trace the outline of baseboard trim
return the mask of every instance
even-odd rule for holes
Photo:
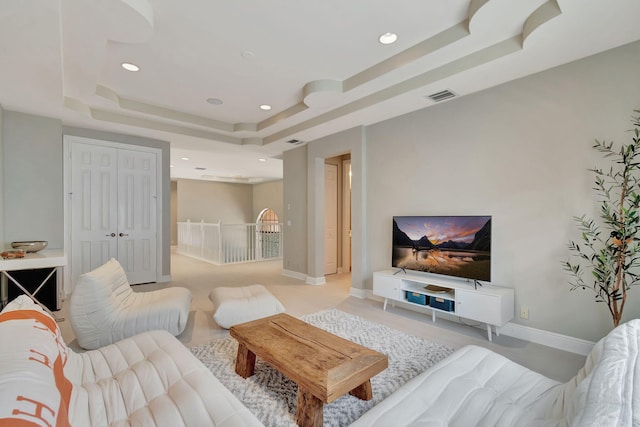
[[[326,282],[326,280],[324,276],[319,277],[315,277],[307,276],[306,281],[307,284],[314,285],[324,285]]]
[[[499,329],[500,334],[547,346],[569,352],[585,356],[589,354],[595,344],[593,342],[573,337],[509,322]],[[365,298],[371,299],[377,301],[383,301],[384,299],[373,295],[372,290],[361,290],[352,287],[349,294],[360,299],[360,295],[367,295]],[[428,315],[430,315],[426,306],[424,310],[412,306],[408,307],[403,307],[401,301],[395,306],[408,310]],[[487,327],[483,323],[479,328],[484,329]]]
[[[371,291],[370,290],[362,289],[351,287],[350,290],[350,296],[352,296],[361,299],[367,299],[371,295]]]
[[[324,276],[314,278],[303,273],[283,269],[281,274],[285,276],[290,277],[296,279],[305,281],[305,283],[312,285],[323,285],[327,283]]]
[[[281,273],[282,275],[296,279],[304,281],[306,281],[307,277],[307,275],[306,274],[294,271],[283,269]]]
[[[589,354],[595,344],[593,342],[565,335],[517,324],[511,322],[500,328],[500,333],[509,336],[544,345],[550,347],[578,354],[585,356]]]

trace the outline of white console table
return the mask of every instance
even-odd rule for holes
[[[35,297],[55,271],[67,265],[67,258],[63,249],[46,249],[35,253],[27,253],[24,258],[10,259],[4,259],[0,258],[0,273],[7,278],[6,287],[13,285],[17,287],[42,307],[55,318],[55,315],[43,304]],[[51,268],[51,272],[43,282],[31,293],[11,275],[11,271],[35,269],[43,269],[46,268]],[[7,294],[7,288],[1,290],[2,299],[5,299]],[[57,285],[56,294],[59,301],[59,288]],[[58,280],[62,275],[58,274]]]
[[[498,330],[514,317],[514,290],[509,288],[485,284],[476,288],[472,285],[459,280],[442,277],[435,278],[413,273],[395,272],[390,270],[373,272],[373,294],[384,298],[383,310],[386,310],[388,300],[397,301],[431,310],[432,322],[436,321],[436,313],[445,313],[480,322],[485,323],[487,327],[488,341],[492,339],[492,326],[494,326],[496,335],[500,335]],[[452,311],[431,307],[428,302],[431,297],[452,302]],[[407,297],[407,292],[426,296],[427,304],[420,304],[409,301]],[[445,292],[431,292],[425,288],[428,284],[449,289]]]

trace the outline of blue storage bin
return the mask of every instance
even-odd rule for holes
[[[414,292],[409,291],[405,291],[407,301],[413,303],[427,306],[429,302],[429,297],[426,295]]]
[[[436,297],[431,297],[429,301],[429,306],[438,309],[445,311],[451,312],[454,311],[455,305],[454,301],[448,299]]]

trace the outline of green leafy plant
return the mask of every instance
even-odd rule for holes
[[[595,220],[584,215],[574,218],[581,233],[581,240],[569,242],[570,259],[564,263],[564,268],[572,277],[570,284],[571,290],[582,289],[592,289],[595,293],[595,300],[606,304],[612,317],[614,327],[620,323],[627,298],[627,293],[631,286],[640,284],[640,248],[638,236],[640,229],[640,133],[640,114],[632,119],[632,143],[623,146],[618,150],[614,149],[613,142],[595,141],[593,148],[612,161],[608,170],[596,168],[590,170],[595,174],[594,187],[600,203],[599,223]],[[640,110],[634,110],[637,115]]]

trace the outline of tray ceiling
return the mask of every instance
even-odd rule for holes
[[[0,69],[0,104],[6,109],[57,118],[69,125],[163,139],[171,142],[172,176],[246,183],[282,178],[281,152],[296,146],[286,142],[295,139],[304,142],[360,125],[366,125],[437,104],[429,96],[447,90],[459,97],[640,39],[640,3],[636,0],[585,1],[581,0],[470,0],[384,2],[379,0],[328,0],[309,2],[294,0],[187,1],[163,0],[4,0],[0,6],[3,65]],[[385,32],[397,33],[398,41],[385,46],[376,39]],[[138,72],[125,71],[120,65],[126,61],[141,67]],[[259,109],[267,103],[272,110]]]

